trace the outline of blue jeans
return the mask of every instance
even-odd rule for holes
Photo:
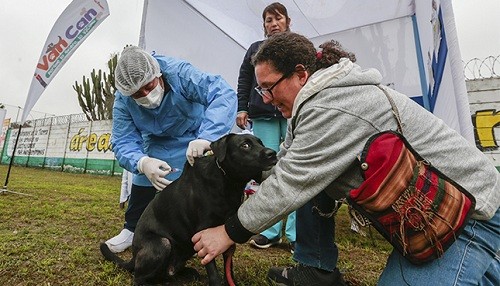
[[[378,285],[388,286],[413,285],[455,285],[482,285],[500,286],[500,208],[493,218],[487,221],[470,220],[459,237],[450,247],[442,257],[424,265],[414,265],[410,263],[396,251],[394,250],[388,259],[386,267],[379,280]]]
[[[336,202],[323,191],[314,198],[296,211],[296,219],[297,237],[293,259],[299,263],[310,266],[329,271],[333,271],[336,267],[338,258],[338,249],[335,243],[335,228],[334,213],[336,210]]]
[[[286,134],[287,124],[287,120],[283,118],[258,118],[256,119],[252,119],[252,123],[253,134],[259,138],[265,146],[278,152],[280,143],[284,140]],[[285,234],[289,242],[296,242],[296,231],[295,212],[291,212],[286,219]],[[280,221],[260,234],[271,240],[277,239],[281,238],[282,234],[283,221]]]

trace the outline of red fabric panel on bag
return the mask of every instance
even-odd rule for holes
[[[364,171],[365,177],[365,182],[357,189],[351,191],[350,196],[357,201],[366,199],[369,196],[373,195],[378,187],[387,176],[387,175],[393,168],[401,153],[401,149],[403,148],[403,143],[395,136],[388,133],[380,136],[370,145],[370,149],[374,149],[378,152],[371,152],[368,150],[368,156],[365,161],[368,165],[368,169]],[[366,188],[370,189],[365,191]]]
[[[406,148],[403,141],[398,137],[391,133],[387,133],[379,136],[371,142],[368,150],[364,150],[366,155],[364,163],[368,164],[368,169],[364,172],[365,180],[359,188],[350,192],[350,197],[355,200],[369,210],[376,212],[383,211],[390,206],[393,201],[404,191],[413,174],[411,173],[413,164],[415,163],[415,159],[410,152],[406,152]],[[394,190],[389,193],[385,192],[383,197],[379,192],[385,189],[389,189]]]

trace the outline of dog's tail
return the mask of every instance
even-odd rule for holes
[[[135,267],[135,257],[134,257],[129,261],[125,261],[110,250],[106,243],[101,243],[100,246],[100,250],[105,259],[114,263],[118,266],[130,272],[133,272]]]

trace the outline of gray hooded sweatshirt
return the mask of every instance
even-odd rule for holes
[[[359,66],[346,59],[342,59],[339,63],[314,73],[296,97],[292,112],[292,118],[287,137],[278,155],[280,159],[262,183],[259,191],[243,203],[237,214],[226,223],[226,229],[231,238],[238,242],[251,233],[259,233],[275,223],[313,198],[321,191],[325,191],[333,198],[344,197],[352,189],[359,187],[363,180],[356,159],[369,137],[379,132],[389,130],[397,130],[397,122],[393,116],[391,106],[387,98],[377,85],[381,84],[382,75],[375,69],[362,70]],[[476,208],[472,218],[482,220],[490,219],[500,205],[500,174],[484,154],[441,120],[423,108],[408,97],[393,90],[386,88],[398,108],[403,126],[403,134],[416,151],[442,172],[468,190],[476,198]]]

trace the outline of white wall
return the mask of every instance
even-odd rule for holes
[[[500,171],[500,84],[500,78],[490,78],[486,79],[480,79],[470,80],[466,82],[469,98],[470,109],[473,123],[476,142],[476,145],[492,160],[495,165]]]

